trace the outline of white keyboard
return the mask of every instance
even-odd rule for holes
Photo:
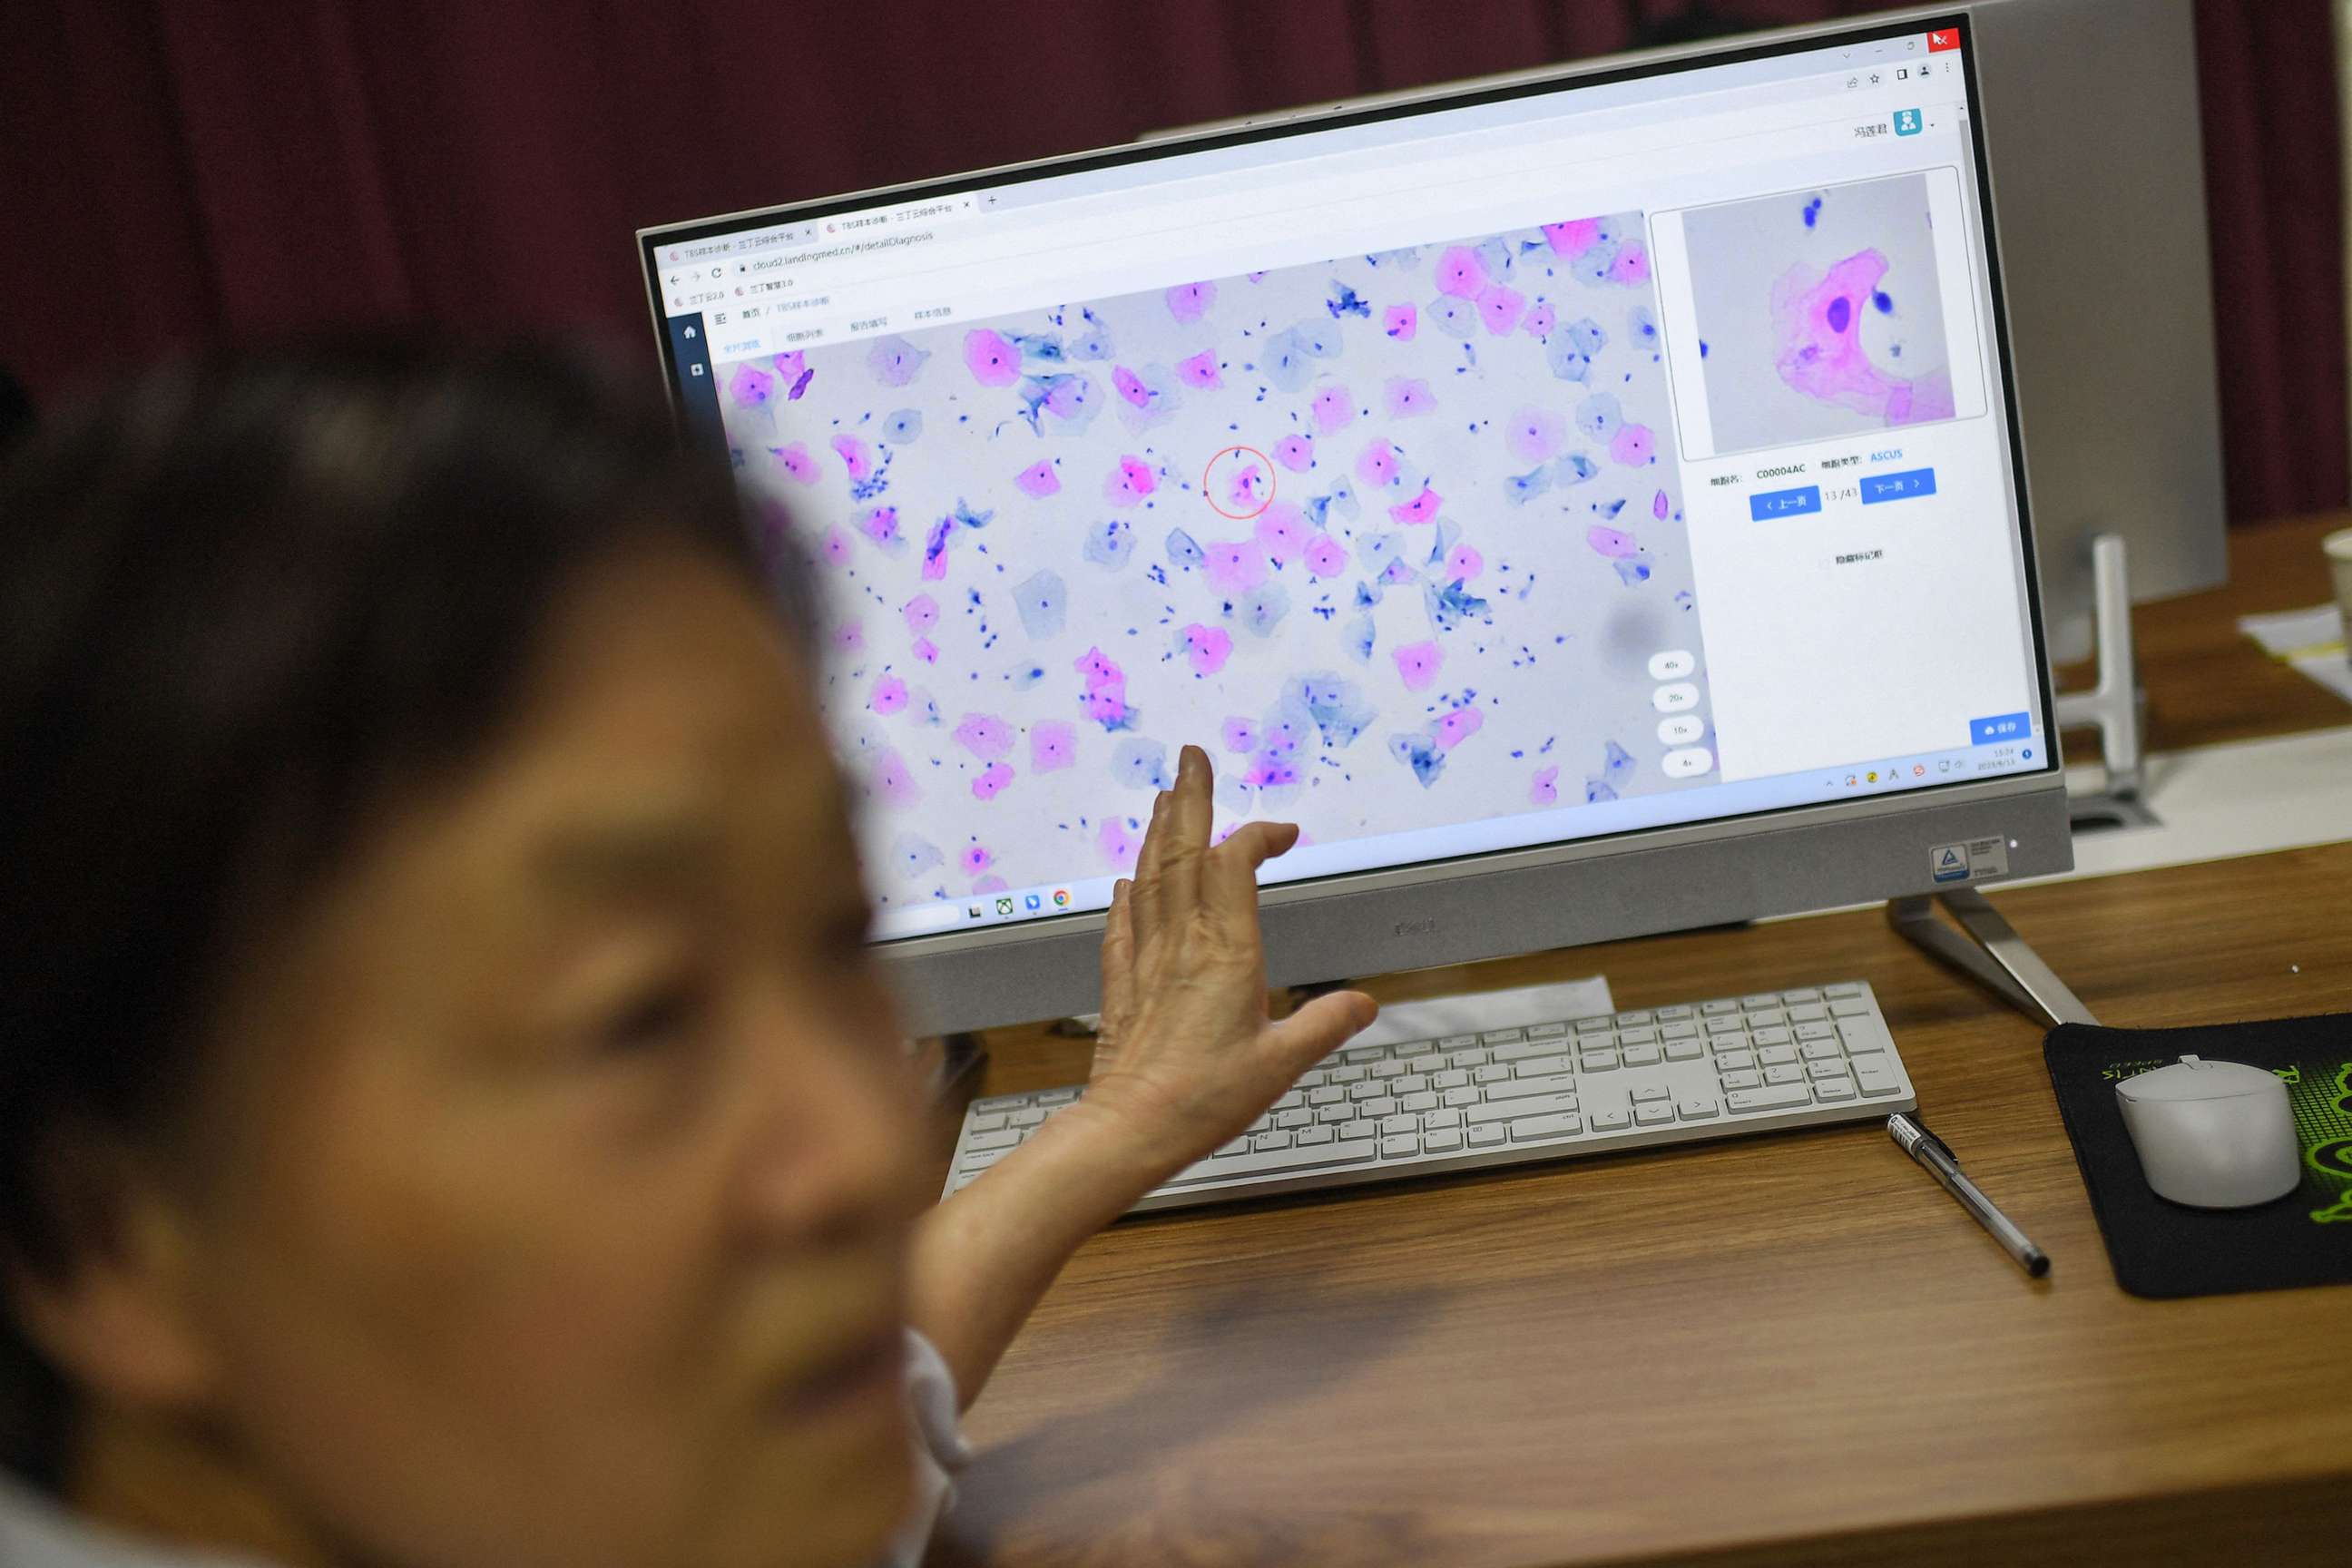
[[[1843,983],[1387,1045],[1342,1048],[1308,1072],[1241,1137],[1181,1173],[1133,1206],[1139,1212],[1873,1118],[1917,1108],[1913,1087],[1868,984]],[[1082,1089],[1063,1088],[974,1100],[965,1117],[943,1196],[975,1180]]]

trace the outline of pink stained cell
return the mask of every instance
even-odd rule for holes
[[[1383,330],[1387,336],[1400,342],[1411,342],[1417,333],[1417,307],[1412,301],[1388,306],[1383,314]]]
[[[1194,623],[1184,627],[1182,635],[1189,662],[1196,675],[1208,676],[1220,672],[1229,658],[1233,646],[1231,636],[1223,629]]]
[[[1275,445],[1272,455],[1275,461],[1293,472],[1306,472],[1313,464],[1313,447],[1311,437],[1295,434],[1286,437]]]
[[[1243,595],[1265,583],[1268,572],[1265,552],[1255,540],[1224,542],[1212,542],[1205,547],[1202,569],[1204,579],[1217,592],[1227,595]]]
[[[1486,268],[1475,251],[1468,247],[1455,246],[1448,248],[1440,256],[1435,273],[1436,287],[1441,294],[1471,300],[1489,281]]]
[[[1032,726],[1029,732],[1030,761],[1033,773],[1043,773],[1072,767],[1076,760],[1076,727],[1065,721],[1041,721]]]
[[[1258,732],[1255,722],[1243,716],[1230,716],[1223,721],[1221,730],[1221,737],[1223,746],[1228,752],[1245,754],[1257,749]]]
[[[901,614],[910,632],[919,636],[927,632],[939,623],[940,609],[936,600],[928,593],[916,595],[902,606]]]
[[[1099,647],[1090,647],[1087,652],[1073,662],[1073,668],[1085,679],[1087,690],[1097,690],[1113,681],[1123,680],[1123,673],[1119,666],[1102,652]]]
[[[1157,477],[1152,468],[1139,457],[1130,454],[1121,456],[1113,470],[1106,479],[1103,493],[1106,500],[1114,506],[1129,506],[1156,490]]]
[[[872,468],[864,440],[852,436],[837,435],[831,439],[831,447],[844,461],[848,478],[854,481],[870,478]]]
[[[1348,557],[1345,549],[1328,533],[1318,532],[1306,544],[1304,557],[1307,571],[1318,578],[1328,579],[1340,574],[1346,568]]]
[[[926,581],[944,581],[947,569],[947,547],[955,524],[954,517],[940,518],[927,533],[920,575]]]
[[[1015,478],[1014,483],[1024,493],[1034,499],[1043,499],[1057,493],[1062,488],[1057,473],[1050,461],[1042,459],[1021,471]]]
[[[972,885],[974,895],[1000,892],[1005,889],[1008,884],[1001,875],[991,874],[976,879]]]
[[[1521,330],[1530,335],[1541,339],[1547,338],[1554,329],[1557,320],[1554,307],[1549,302],[1541,302],[1527,313],[1521,323]]]
[[[1200,320],[1213,305],[1217,295],[1213,282],[1193,282],[1168,289],[1165,298],[1171,318],[1180,322],[1191,322]]]
[[[773,361],[778,376],[787,383],[796,382],[806,372],[805,351],[795,350],[775,355]]]
[[[1242,466],[1228,479],[1224,499],[1228,505],[1245,513],[1254,511],[1260,507],[1264,494],[1267,488],[1267,474],[1254,463]]]
[[[1124,688],[1122,684],[1087,692],[1080,700],[1081,712],[1088,719],[1110,726],[1116,726],[1125,720],[1129,711],[1124,700]]]
[[[1277,562],[1300,560],[1308,532],[1299,508],[1288,502],[1278,500],[1268,504],[1257,518],[1254,534],[1255,541],[1270,558]]]
[[[1419,493],[1409,501],[1391,506],[1389,510],[1390,516],[1398,522],[1408,524],[1426,524],[1434,520],[1443,503],[1443,497],[1424,483]]]
[[[1451,581],[1466,582],[1476,578],[1484,570],[1483,557],[1477,550],[1468,544],[1457,544],[1448,554],[1445,565],[1446,575]]]
[[[1019,354],[1003,336],[992,329],[979,328],[966,333],[962,348],[964,362],[975,380],[983,386],[999,387],[1012,384],[1019,374]]]
[[[1648,464],[1652,459],[1654,448],[1654,436],[1649,426],[1637,424],[1628,424],[1620,428],[1610,443],[1610,455],[1614,461],[1622,465],[1637,467]]]
[[[1650,277],[1650,266],[1646,248],[1637,242],[1622,245],[1609,268],[1609,278],[1612,282],[1622,285],[1636,285],[1647,282]]]
[[[1259,788],[1278,787],[1297,783],[1301,775],[1298,767],[1289,757],[1268,751],[1258,753],[1253,760],[1251,767],[1243,774],[1243,783]]]
[[[1444,661],[1444,651],[1434,639],[1400,647],[1392,650],[1392,656],[1403,683],[1408,689],[1418,691],[1427,689],[1434,680]]]
[[[1351,395],[1346,385],[1326,385],[1318,391],[1310,405],[1310,413],[1318,434],[1329,435],[1346,426],[1357,416]]]
[[[869,699],[869,708],[877,713],[887,716],[903,710],[908,705],[909,698],[906,682],[898,677],[886,674],[875,680]]]
[[[1542,463],[1557,456],[1567,443],[1567,425],[1563,416],[1532,405],[1515,409],[1504,424],[1505,447],[1514,459],[1525,463]]]
[[[857,530],[877,544],[888,545],[897,542],[899,536],[898,510],[894,506],[881,506],[869,509],[860,513],[856,520]]]
[[[1916,424],[1948,419],[1954,416],[1956,405],[1948,371],[1938,369],[1909,384],[1890,401],[1888,414],[1889,424]]]
[[[827,527],[821,544],[822,553],[828,563],[837,566],[845,564],[851,559],[852,550],[850,535],[837,525]]]
[[[1097,846],[1105,861],[1115,869],[1131,869],[1136,862],[1140,843],[1122,817],[1106,817],[1097,834]]]
[[[965,715],[953,732],[954,740],[975,757],[984,762],[1002,758],[1009,752],[1013,743],[1013,732],[1005,721],[998,716],[976,712]]]
[[[862,651],[866,646],[861,620],[853,618],[844,622],[834,630],[831,640],[835,651],[846,654]]]
[[[938,647],[926,637],[918,637],[912,646],[913,656],[920,662],[936,665],[939,656]]]
[[[1114,388],[1121,398],[1138,409],[1147,408],[1150,401],[1150,391],[1139,376],[1125,366],[1115,366],[1112,374]]]
[[[1529,801],[1532,805],[1544,806],[1556,804],[1559,797],[1557,780],[1559,769],[1557,765],[1537,771],[1533,776],[1529,792]]]
[[[960,863],[966,876],[978,876],[987,871],[995,860],[992,853],[984,846],[975,843],[965,849],[960,858]]]
[[[814,485],[820,479],[820,463],[809,452],[804,443],[796,441],[782,447],[770,448],[771,454],[786,475],[797,482],[805,485]]]
[[[1570,259],[1581,255],[1599,241],[1600,221],[1591,217],[1541,226],[1546,239],[1555,253],[1561,258]]]
[[[1479,290],[1475,302],[1487,331],[1494,335],[1507,335],[1518,324],[1526,306],[1525,295],[1503,284],[1493,283]]]
[[[729,393],[738,405],[751,407],[764,406],[772,400],[775,388],[775,377],[747,362],[740,365],[729,382]]]
[[[1437,405],[1425,378],[1391,377],[1383,385],[1383,405],[1391,418],[1412,417],[1433,412]]]
[[[1392,445],[1384,437],[1369,443],[1360,456],[1356,467],[1357,477],[1368,486],[1386,487],[1395,480],[1398,471],[1398,463]]]
[[[902,809],[917,804],[921,797],[920,789],[902,759],[895,750],[885,748],[877,754],[868,776],[871,789],[890,806]]]
[[[1632,535],[1617,529],[1601,524],[1592,524],[1588,528],[1586,537],[1588,545],[1600,555],[1612,559],[1626,559],[1636,553],[1638,548]]]
[[[1440,717],[1433,727],[1433,737],[1439,751],[1450,750],[1477,732],[1484,725],[1484,713],[1475,707],[1462,707],[1451,710]]]
[[[1662,521],[1667,518],[1670,509],[1670,501],[1667,493],[1662,489],[1654,493],[1652,508],[1653,518]]]
[[[1220,367],[1213,350],[1204,350],[1179,362],[1176,367],[1178,377],[1187,386],[1202,389],[1215,389],[1223,386]]]
[[[989,763],[973,780],[971,788],[973,797],[982,801],[992,800],[1014,780],[1014,770],[1007,763],[1002,761]]]

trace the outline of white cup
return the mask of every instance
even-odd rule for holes
[[[2336,597],[2344,621],[2347,647],[2352,649],[2352,529],[2345,529],[2327,535],[2322,542],[2332,570]]]

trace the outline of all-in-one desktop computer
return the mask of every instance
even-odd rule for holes
[[[1301,847],[1265,868],[1262,903],[1270,983],[1297,984],[1828,907],[1942,893],[2047,1011],[2080,1008],[2005,932],[1975,886],[2071,864],[1968,20],[1957,14],[1428,97],[646,231],[641,258],[681,418],[780,497],[793,526],[772,542],[821,586],[822,702],[860,805],[880,945],[918,1030],[948,1032],[1090,1008],[1105,909],[1185,742],[1216,757],[1218,827],[1266,816],[1301,823]],[[1794,990],[1343,1050],[1239,1142],[1175,1180],[1144,1207],[1879,1114],[1915,1103],[1868,987],[1793,975]],[[950,1185],[970,1180],[1076,1089],[972,1108]]]

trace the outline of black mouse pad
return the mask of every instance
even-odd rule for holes
[[[2128,1292],[2144,1297],[2172,1298],[2352,1281],[2352,1013],[2307,1018],[2160,1030],[2131,1030],[2064,1024],[2045,1039],[2045,1062],[2118,1281]],[[2206,1211],[2158,1198],[2146,1183],[2115,1094],[2118,1080],[2177,1060],[2184,1053],[2267,1068],[2285,1079],[2304,1158],[2303,1184],[2278,1200],[2245,1209]]]

